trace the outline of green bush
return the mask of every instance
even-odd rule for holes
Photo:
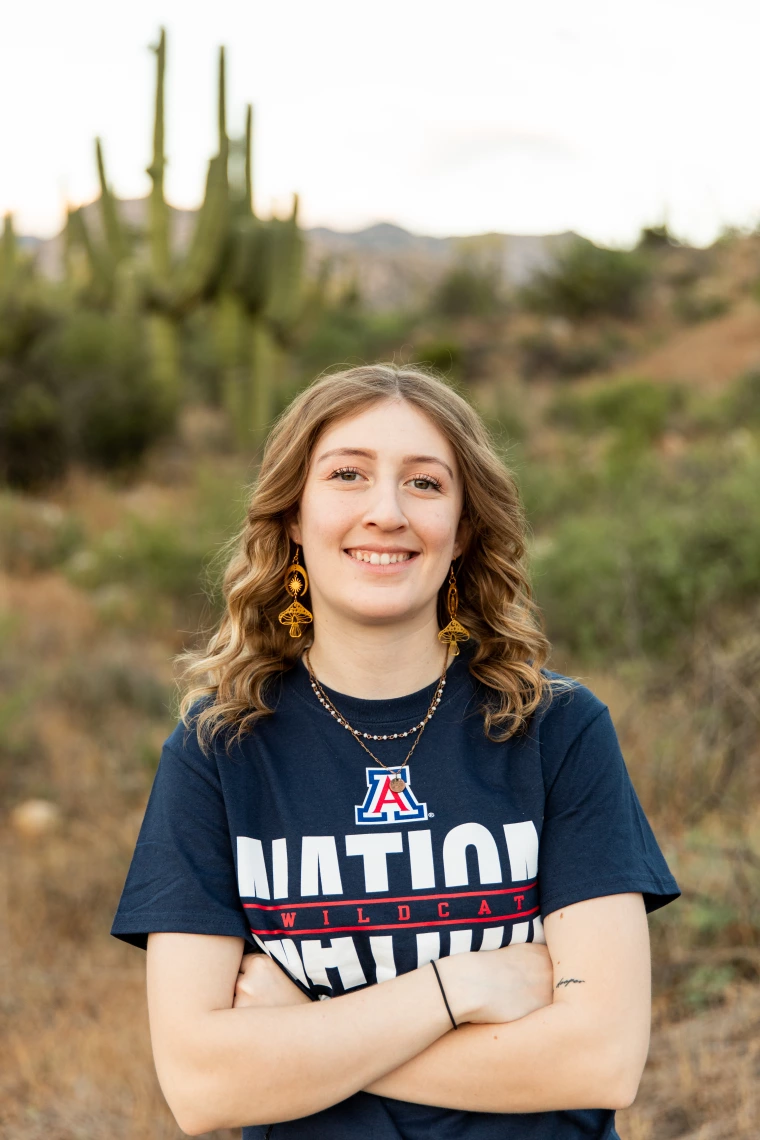
[[[514,471],[531,528],[537,529],[550,525],[567,514],[586,508],[598,498],[601,479],[596,470],[573,463],[552,463],[529,461],[522,453],[510,456],[510,465]]]
[[[120,525],[94,536],[87,547],[80,549],[66,565],[67,574],[80,587],[96,591],[121,586],[127,587],[141,603],[163,598],[177,603],[193,617],[208,604],[216,608],[220,602],[220,576],[225,560],[222,544],[235,532],[243,518],[247,493],[243,485],[245,473],[242,469],[236,476],[216,475],[211,468],[201,467],[196,470],[194,493],[183,511],[151,519],[129,513]]]
[[[522,335],[517,342],[521,374],[528,379],[543,375],[555,375],[563,377],[575,377],[606,368],[611,364],[621,346],[621,339],[612,333],[607,332],[595,340],[565,342],[544,331]]]
[[[492,436],[498,449],[505,457],[511,468],[515,465],[514,445],[526,438],[527,428],[523,413],[524,398],[519,388],[501,384],[494,392],[490,401],[486,404],[474,396],[474,401],[480,414]]]
[[[298,370],[306,382],[325,371],[340,366],[348,367],[380,359],[391,359],[399,352],[412,331],[417,319],[414,314],[390,312],[366,312],[354,306],[339,306],[324,311],[300,347],[298,353]]]
[[[143,326],[137,319],[117,314],[74,310],[58,313],[56,320],[41,325],[36,336],[17,337],[0,363],[0,481],[22,490],[38,490],[60,478],[75,459],[92,467],[109,470],[133,467],[150,445],[173,429],[177,408],[168,408],[158,385],[153,384]]]
[[[706,434],[724,434],[734,429],[760,429],[760,371],[750,371],[735,378],[728,387],[717,395],[698,392],[691,393],[687,405],[685,418],[688,426]]]
[[[173,427],[175,409],[168,409],[164,404],[159,386],[153,383],[143,326],[136,320],[116,314],[82,311],[73,313],[50,334],[36,345],[30,359],[58,392],[65,411],[72,453],[93,467],[116,469],[133,465],[150,445]]]
[[[624,493],[560,520],[547,542],[539,544],[536,560],[536,589],[547,616],[549,635],[587,658],[667,651],[691,630],[703,627],[712,606],[738,605],[760,594],[760,526],[757,509],[757,489],[760,484],[760,461],[755,457],[741,460],[725,473],[701,471],[690,485],[683,477],[630,487]]]
[[[415,358],[420,363],[430,365],[439,372],[445,375],[459,376],[463,365],[464,355],[461,344],[451,340],[440,340],[422,344],[415,349]]]
[[[738,377],[731,386],[725,397],[725,405],[728,421],[732,426],[756,428],[760,427],[760,371],[750,371]]]
[[[612,382],[591,392],[560,392],[549,408],[549,419],[556,424],[590,435],[605,430],[612,429],[632,439],[651,442],[664,432],[673,413],[683,406],[685,401],[684,390],[679,386],[643,379],[632,378]]]
[[[642,227],[636,248],[657,250],[680,246],[681,243],[669,229],[666,222],[662,224],[646,227]]]
[[[673,312],[676,319],[688,324],[696,324],[722,316],[731,308],[731,302],[729,298],[716,295],[708,295],[704,296],[689,290],[677,292],[673,302]]]
[[[61,477],[67,465],[69,450],[64,412],[60,399],[45,383],[34,377],[28,377],[20,367],[8,361],[0,361],[0,483],[19,490],[39,490]]]
[[[0,567],[10,573],[23,574],[52,569],[65,563],[79,547],[84,539],[80,521],[54,504],[0,491]]]
[[[494,267],[481,265],[469,258],[457,262],[448,270],[433,292],[429,306],[433,313],[446,317],[487,317],[498,311],[504,305],[498,274]]]
[[[625,318],[637,316],[643,291],[651,276],[651,264],[646,254],[638,250],[629,251],[604,248],[579,238],[567,250],[560,254],[554,267],[540,272],[531,283],[519,289],[518,298],[524,307],[537,313],[562,315],[572,319],[582,319],[604,314]]]

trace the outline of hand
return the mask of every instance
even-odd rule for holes
[[[248,1007],[265,1007],[294,1005],[306,1003],[311,1004],[311,1000],[288,976],[283,969],[264,952],[243,955],[235,988],[233,1008]]]
[[[526,943],[507,946],[497,950],[462,953],[443,960],[444,968],[440,970],[446,991],[456,1019],[480,1023],[502,1023],[517,1020],[536,1010],[553,1003],[553,965],[546,945],[537,943]],[[452,1003],[452,996],[460,1011],[459,1017]]]

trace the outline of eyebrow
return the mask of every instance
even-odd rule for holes
[[[338,455],[357,456],[373,459],[377,459],[377,453],[371,450],[345,447],[331,450],[324,453],[316,461],[320,463],[327,458]],[[421,463],[436,463],[443,467],[454,481],[454,474],[450,466],[440,458],[430,455],[407,455],[402,458],[402,464]]]

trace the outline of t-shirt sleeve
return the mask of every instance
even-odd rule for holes
[[[145,950],[148,932],[178,932],[240,936],[253,943],[237,888],[234,856],[219,773],[214,757],[207,758],[198,745],[194,729],[186,731],[180,722],[163,747],[141,827],[110,934]]]
[[[620,893],[641,892],[648,913],[678,898],[680,890],[664,858],[629,777],[609,711],[599,701],[600,710],[571,743],[546,793],[544,822],[539,849],[539,886],[542,917],[560,908],[590,898]]]

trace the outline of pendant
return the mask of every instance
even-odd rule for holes
[[[399,776],[394,776],[390,781],[390,787],[393,792],[402,792],[406,786],[404,779]]]

